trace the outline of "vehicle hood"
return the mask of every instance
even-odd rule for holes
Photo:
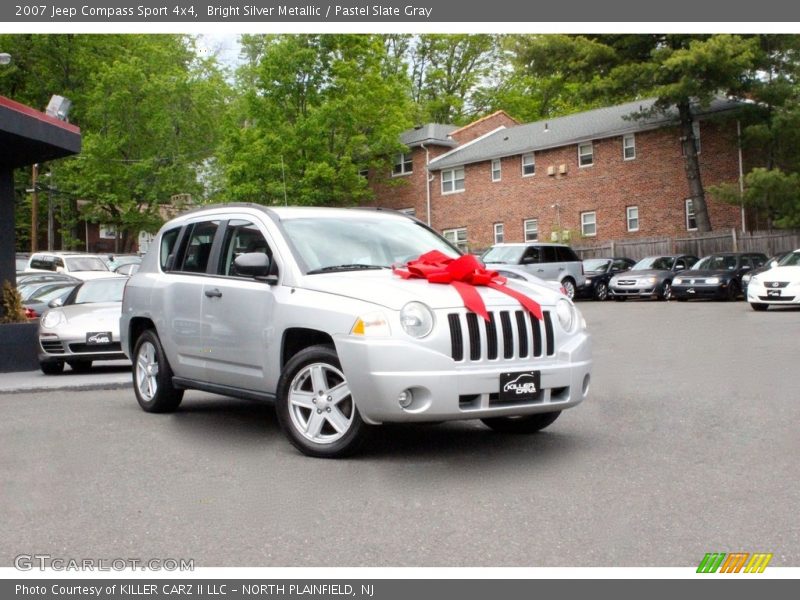
[[[399,311],[407,302],[414,301],[423,302],[433,309],[442,309],[463,307],[464,303],[454,286],[446,284],[434,284],[422,279],[413,279],[405,280],[388,270],[351,272],[310,275],[304,277],[299,287],[310,290],[358,299]],[[542,305],[553,305],[562,295],[558,292],[543,285],[515,280],[509,280],[507,286],[526,295]],[[513,305],[517,301],[507,295],[484,286],[476,286],[478,291],[487,307]]]
[[[79,304],[65,306],[52,310],[60,310],[66,318],[66,325],[71,329],[75,328],[84,329],[88,331],[112,331],[117,338],[119,330],[119,322],[122,312],[122,302],[109,302],[105,303]]]
[[[787,281],[796,282],[800,281],[800,266],[778,266],[763,272],[756,274],[761,281]]]
[[[84,281],[94,279],[116,277],[123,277],[125,276],[114,273],[110,271],[70,271],[69,275],[77,278]]]
[[[672,274],[672,272],[668,270],[663,270],[652,269],[648,270],[639,270],[635,271],[631,270],[614,275],[617,278],[630,279],[648,277],[664,277]]]

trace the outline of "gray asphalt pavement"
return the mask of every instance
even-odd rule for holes
[[[800,391],[800,310],[754,312],[744,303],[580,303],[595,338],[595,365],[590,400],[565,414],[547,431],[531,436],[497,435],[476,422],[423,426],[389,426],[379,429],[360,457],[336,461],[308,459],[298,454],[281,435],[271,407],[191,392],[175,415],[149,415],[139,409],[130,389],[0,394],[0,514],[0,566],[10,566],[16,554],[46,553],[67,558],[191,558],[200,566],[696,566],[707,552],[774,552],[772,566],[800,566],[800,531],[796,509],[800,502]]]

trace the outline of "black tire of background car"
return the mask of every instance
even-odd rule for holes
[[[595,287],[594,298],[599,301],[605,301],[608,297],[608,287],[606,283],[602,282],[598,282]]]
[[[353,408],[355,414],[349,429],[342,438],[329,444],[316,443],[304,437],[296,428],[290,416],[289,397],[291,383],[300,370],[312,363],[320,363],[334,367],[341,372],[341,365],[334,348],[326,345],[318,345],[309,347],[297,353],[286,363],[280,377],[277,388],[276,411],[279,423],[284,433],[292,444],[305,455],[318,458],[338,458],[351,455],[359,449],[367,437],[371,428],[361,418],[354,404]]]
[[[729,301],[737,301],[739,297],[740,293],[740,287],[738,283],[734,280],[730,282],[727,291],[727,295],[726,299]]]
[[[573,281],[570,277],[566,277],[561,283],[567,293],[568,298],[572,299],[574,298],[576,289],[574,279]]]
[[[64,368],[64,362],[60,361],[53,361],[49,362],[40,362],[40,368],[43,373],[47,375],[56,375],[62,373]]]
[[[623,296],[614,296],[614,300],[618,302],[623,302],[627,300],[627,298]]]
[[[174,388],[172,381],[173,374],[157,334],[151,329],[147,329],[139,336],[134,347],[133,358],[133,387],[138,403],[144,411],[154,413],[162,413],[171,412],[177,409],[182,400],[184,391]],[[153,345],[159,369],[156,381],[157,385],[156,392],[151,400],[142,397],[136,381],[139,367],[137,363],[142,346],[148,342]]]
[[[763,303],[750,303],[750,307],[751,306],[753,310],[761,312],[761,311],[765,311],[768,309],[768,305]]]
[[[67,363],[70,367],[75,373],[87,373],[91,371],[92,367],[92,360],[81,360],[79,361],[67,361]]]
[[[560,415],[561,411],[540,413],[530,415],[511,417],[499,417],[480,419],[484,424],[495,431],[505,433],[526,434],[535,433],[551,425]]]

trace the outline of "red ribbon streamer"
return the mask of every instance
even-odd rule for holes
[[[434,250],[422,255],[417,259],[409,261],[405,269],[393,267],[393,272],[404,279],[426,279],[429,283],[451,284],[460,295],[466,308],[479,315],[486,321],[490,320],[485,305],[475,286],[485,286],[514,298],[527,310],[539,320],[543,319],[541,307],[537,302],[521,293],[506,286],[506,278],[493,271],[486,270],[474,256],[466,255],[453,259],[438,251]]]

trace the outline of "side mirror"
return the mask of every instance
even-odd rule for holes
[[[57,308],[63,305],[64,301],[60,298],[55,298],[48,303],[49,308]]]
[[[277,278],[276,274],[272,273],[272,262],[267,254],[259,252],[253,252],[251,253],[243,253],[236,257],[234,261],[234,266],[237,274],[265,280],[271,284],[277,283]]]

